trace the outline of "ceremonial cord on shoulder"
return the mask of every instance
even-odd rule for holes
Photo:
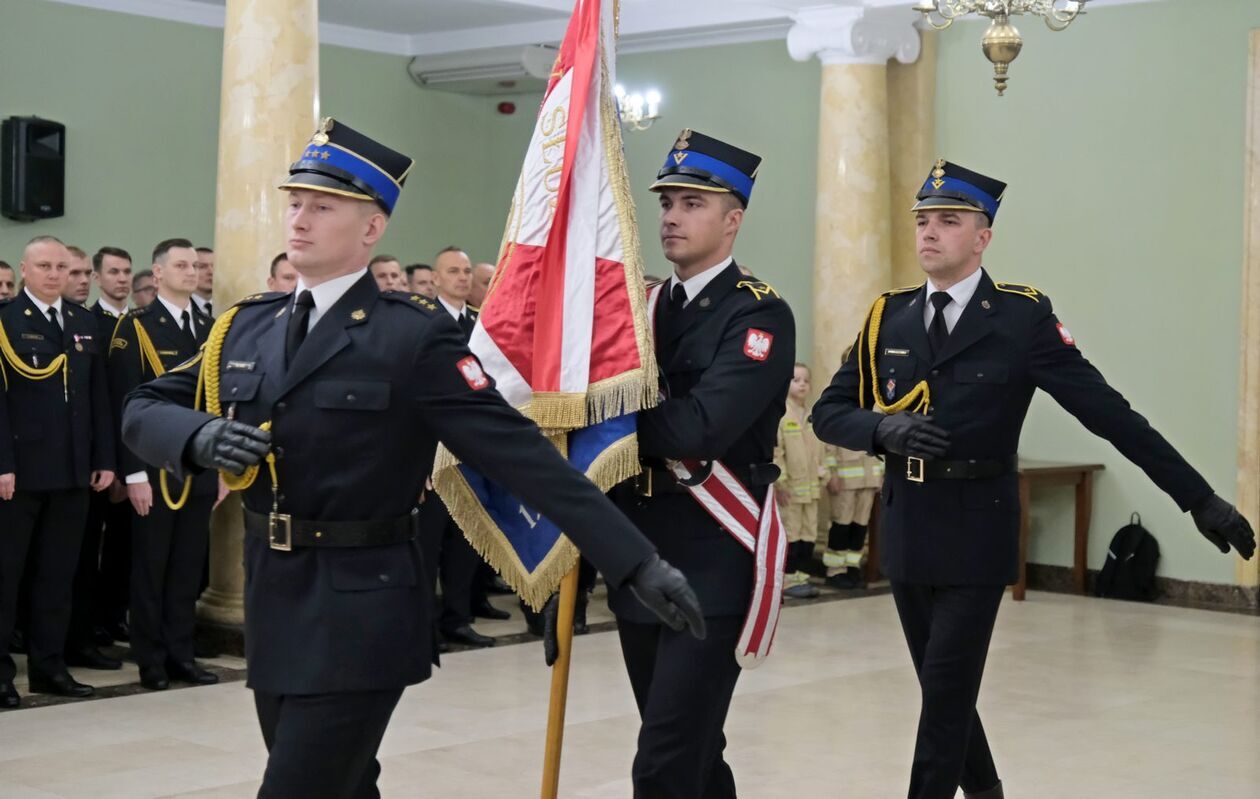
[[[876,382],[877,371],[876,366],[879,333],[887,297],[881,296],[873,306],[859,336],[857,351],[859,378],[859,407],[865,408],[865,381],[867,377],[863,372],[862,354],[864,341],[869,360],[869,378],[871,382],[871,395],[877,409],[885,414],[893,414],[909,409],[913,413],[926,413],[931,404],[929,384],[926,379],[921,381],[908,393],[895,403],[887,404],[881,400],[879,388]]]
[[[194,409],[203,395],[205,399],[205,411],[216,416],[223,416],[220,394],[220,373],[221,351],[233,318],[239,310],[239,306],[233,306],[215,321],[204,346],[195,399]],[[221,470],[220,475],[229,489],[235,491],[247,489],[255,482],[260,467],[256,464],[249,467],[239,476]],[[274,452],[269,451],[265,458],[268,465],[274,496],[278,490],[278,479]],[[258,426],[263,430],[271,430],[271,421],[267,421]]]
[[[63,396],[68,403],[68,355],[63,352],[53,359],[47,367],[34,367],[24,362],[11,345],[4,327],[0,323],[0,354],[2,358],[0,362],[0,374],[3,378],[4,388],[8,388],[8,374],[3,365],[6,361],[16,374],[29,380],[34,381],[46,379],[61,371],[63,379]]]
[[[164,374],[166,370],[161,361],[159,354],[138,317],[132,319],[141,356],[141,373],[143,377],[144,367],[146,363],[156,379]],[[175,512],[184,507],[190,495],[191,485],[191,477],[185,477],[180,496],[178,500],[172,500],[168,486],[168,472],[162,468],[159,472],[159,484],[162,497],[168,507]],[[115,335],[119,326],[115,325]]]

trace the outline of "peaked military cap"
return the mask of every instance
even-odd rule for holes
[[[1003,198],[1006,184],[941,159],[936,163],[917,196],[918,201],[911,210],[915,212],[922,210],[964,210],[984,213],[992,224]]]
[[[747,207],[761,161],[760,157],[708,136],[684,128],[670,151],[650,190],[658,192],[665,188],[689,187],[706,191],[732,193]]]
[[[376,202],[387,214],[392,213],[413,162],[409,157],[405,156],[329,117],[325,117],[297,161],[290,166],[288,179],[278,188],[285,189],[307,189]]]

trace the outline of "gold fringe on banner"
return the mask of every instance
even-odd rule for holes
[[[481,504],[457,465],[460,461],[444,446],[439,446],[434,465],[433,486],[467,540],[478,553],[532,609],[539,611],[564,577],[577,563],[579,552],[569,539],[562,535],[552,550],[533,572],[529,572],[510,545],[506,536]],[[631,434],[611,444],[590,466],[585,475],[604,492],[639,473],[637,437]],[[565,433],[547,437],[566,456]]]

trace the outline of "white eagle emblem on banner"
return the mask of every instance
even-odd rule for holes
[[[773,340],[773,335],[759,329],[751,328],[747,331],[744,347],[744,354],[751,359],[758,361],[765,361],[770,354]]]

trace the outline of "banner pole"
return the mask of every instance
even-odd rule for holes
[[[541,799],[557,799],[562,751],[576,599],[577,599],[579,567],[577,562],[561,581],[560,587],[557,628],[558,657],[552,669],[552,675],[541,792]]]

